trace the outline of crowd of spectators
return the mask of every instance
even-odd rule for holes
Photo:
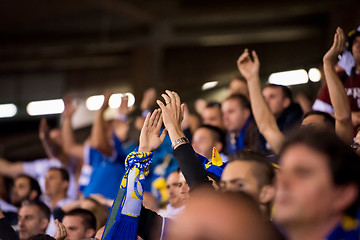
[[[39,136],[48,157],[28,162],[14,162],[0,158],[0,178],[11,178],[13,183],[9,195],[0,197],[0,240],[53,239],[59,240],[104,239],[201,239],[205,240],[226,239],[232,240],[259,239],[332,239],[360,239],[360,136],[357,132],[360,122],[360,27],[346,37],[342,29],[337,27],[332,46],[323,56],[324,84],[311,110],[294,100],[291,89],[285,86],[271,84],[261,87],[260,76],[260,59],[255,51],[245,49],[236,62],[239,72],[229,84],[229,96],[221,102],[198,100],[195,107],[200,120],[192,114],[175,91],[166,90],[158,100],[155,88],[145,91],[140,107],[141,115],[136,117],[132,108],[128,107],[128,97],[123,97],[116,116],[110,120],[105,120],[105,112],[108,108],[111,91],[104,92],[104,103],[96,115],[90,135],[85,142],[76,142],[72,121],[77,106],[71,98],[64,98],[65,109],[62,115],[61,127],[50,130],[45,119],[40,121]]]

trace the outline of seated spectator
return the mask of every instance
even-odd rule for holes
[[[359,192],[360,180],[358,172],[360,168],[360,158],[334,134],[328,131],[323,131],[305,128],[295,134],[288,139],[281,150],[280,161],[281,170],[278,174],[275,202],[276,206],[274,214],[275,221],[283,227],[290,239],[358,239],[359,233],[356,224],[343,225],[344,217],[348,216],[355,217],[359,206],[360,197]]]
[[[205,157],[209,160],[211,160],[213,147],[215,147],[216,148],[218,152],[220,152],[223,162],[227,162],[227,156],[225,156],[222,152],[225,144],[225,140],[224,133],[219,128],[209,125],[202,125],[195,131],[193,137],[192,141],[192,145],[196,153],[197,153]]]
[[[85,238],[90,238],[95,236],[96,230],[96,219],[94,215],[89,211],[84,209],[77,208],[66,213],[62,221],[62,222],[66,228],[67,235],[67,239],[76,240],[81,240]]]
[[[270,219],[272,204],[275,194],[275,188],[274,183],[275,173],[273,167],[270,162],[265,156],[253,151],[241,151],[229,156],[229,161],[222,174],[220,184],[220,191],[245,192],[253,197],[259,204],[262,211],[267,218]]]
[[[181,187],[182,183],[180,183],[180,175],[178,170],[171,172],[170,174],[166,180],[166,185],[169,197],[169,202],[164,210],[160,209],[158,213],[160,215],[171,219],[178,215],[184,208],[185,200],[184,196],[181,192]]]
[[[50,168],[47,172],[45,178],[45,199],[44,199],[46,203],[50,208],[50,209],[54,209],[56,207],[60,207],[65,204],[71,201],[73,201],[67,197],[67,191],[69,184],[69,176],[67,171],[63,168]]]
[[[18,213],[19,236],[20,240],[25,240],[34,235],[39,234],[44,234],[48,226],[50,219],[50,214],[51,214],[50,210],[44,203],[37,201],[24,201],[21,206]]]
[[[203,124],[208,125],[214,126],[220,128],[221,130],[225,130],[225,128],[223,122],[222,114],[221,109],[221,104],[216,102],[211,102],[207,104],[205,109],[203,111],[202,116],[201,114]]]
[[[33,178],[25,174],[19,174],[14,180],[14,184],[12,188],[11,195],[11,202],[14,206],[19,207],[20,207],[22,202],[25,200],[31,200],[29,201],[39,200],[39,198],[41,194],[41,190],[38,182]]]
[[[225,127],[227,131],[227,145],[229,154],[234,153],[239,150],[245,149],[249,149],[258,150],[259,146],[258,130],[257,129],[256,124],[253,118],[250,103],[248,99],[244,96],[240,94],[236,94],[229,97],[222,102],[222,107],[223,119]]]

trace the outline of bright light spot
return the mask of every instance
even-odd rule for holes
[[[64,103],[62,99],[55,99],[53,100],[36,101],[30,102],[27,106],[27,113],[31,116],[44,115],[55,114],[59,114],[63,112],[64,110]]]
[[[124,94],[119,93],[117,94],[112,94],[109,100],[109,104],[110,108],[118,108],[120,107],[123,95]]]
[[[125,96],[129,97],[128,98],[128,107],[130,107],[134,105],[135,103],[135,96],[131,93],[125,93]]]
[[[303,84],[308,82],[308,76],[307,72],[303,69],[299,69],[301,70],[296,70],[280,72],[271,74],[269,78],[269,83],[274,84],[287,86],[292,85]]]
[[[103,104],[104,102],[104,96],[102,95],[96,95],[89,97],[86,101],[86,106],[88,110],[92,111],[99,110]]]
[[[17,108],[16,105],[12,104],[0,104],[0,118],[6,118],[15,116],[17,112]]]
[[[308,73],[308,74],[310,81],[315,82],[319,82],[321,78],[321,74],[319,70],[320,69],[315,68],[311,68]]]
[[[218,83],[217,81],[213,81],[211,82],[207,82],[202,85],[202,90],[204,91],[215,87]]]

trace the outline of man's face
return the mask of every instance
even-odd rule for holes
[[[360,63],[360,36],[358,36],[354,39],[352,47],[352,53],[356,64],[359,65]]]
[[[66,240],[79,240],[92,237],[92,235],[89,236],[89,234],[86,230],[84,225],[83,224],[83,219],[79,216],[65,216],[62,222],[66,228],[67,236],[65,239]]]
[[[50,197],[51,197],[60,193],[66,193],[67,188],[67,184],[68,182],[62,179],[62,177],[60,171],[57,170],[53,170],[49,169],[45,176],[45,194]]]
[[[223,191],[227,191],[238,192],[242,191],[250,195],[256,199],[259,199],[259,195],[260,191],[259,192],[258,182],[254,174],[252,169],[255,163],[247,161],[235,161],[228,163],[223,172],[221,177],[220,188]]]
[[[46,233],[45,232],[48,222],[48,220],[42,216],[38,207],[36,206],[24,206],[19,209],[18,216],[19,234],[20,240],[27,239],[32,236],[34,235]]]
[[[269,107],[271,112],[277,117],[281,115],[281,114],[289,105],[289,99],[285,98],[284,97],[281,87],[267,87],[263,89],[262,93]]]
[[[296,144],[286,149],[280,160],[281,168],[277,176],[277,190],[275,200],[276,209],[274,218],[279,223],[285,226],[317,223],[324,221],[334,216],[335,209],[337,209],[334,204],[335,200],[340,196],[339,192],[332,182],[333,182],[327,160],[327,156],[314,150],[303,144]]]
[[[201,155],[207,157],[205,158],[210,159],[212,155],[212,148],[217,146],[215,146],[216,142],[213,137],[212,134],[211,130],[204,128],[198,128],[194,133],[192,140],[192,145],[195,151],[196,152]],[[216,150],[220,151],[223,149],[218,149]]]
[[[226,130],[234,132],[239,132],[243,127],[244,126],[247,119],[250,115],[249,110],[245,109],[244,110],[238,101],[239,100],[233,99],[228,99],[223,102],[222,105],[223,120]]]
[[[209,125],[217,127],[221,129],[224,129],[223,121],[221,112],[220,108],[216,107],[208,107],[204,109],[202,115],[203,123]]]
[[[185,203],[189,197],[189,193],[190,189],[185,179],[185,178],[181,171],[179,174],[180,191],[180,197]]]
[[[20,206],[21,202],[29,198],[31,192],[31,188],[29,179],[24,177],[19,177],[15,179],[11,194],[11,203],[16,206]]]
[[[169,202],[172,206],[176,208],[181,207],[184,203],[182,198],[181,197],[181,191],[179,179],[179,173],[175,171],[170,174],[166,180],[166,185],[169,195]]]

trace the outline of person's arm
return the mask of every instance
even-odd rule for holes
[[[163,221],[165,221],[165,219],[156,213],[142,206],[139,219],[139,223],[138,230],[137,234],[143,239],[160,239],[164,232],[163,225],[164,225]],[[167,219],[167,221],[172,221],[169,219]]]
[[[43,147],[48,158],[57,158],[59,155],[61,151],[60,147],[52,142],[50,138],[49,129],[49,127],[47,123],[46,118],[41,118],[39,128],[39,137],[41,141]]]
[[[6,239],[17,240],[18,238],[14,230],[11,226],[7,221],[1,209],[0,210],[0,239],[8,240]]]
[[[192,188],[202,183],[210,183],[210,181],[208,180],[206,172],[200,160],[196,155],[190,143],[183,142],[175,146],[173,153],[178,162],[180,168],[190,188]],[[181,104],[180,98],[176,92],[172,92],[167,90],[166,94],[162,94],[162,96],[165,100],[166,106],[159,99],[157,103],[160,107],[162,111],[164,124],[169,133],[169,136],[172,142],[184,137],[185,136],[181,129],[181,123],[183,118],[184,110],[184,104]]]
[[[260,63],[255,51],[252,51],[252,54],[254,61],[251,60],[249,52],[246,48],[243,53],[239,58],[237,62],[238,69],[242,75],[247,80],[252,110],[255,120],[259,130],[263,135],[271,147],[274,153],[278,154],[280,150],[282,144],[284,140],[284,137],[277,125],[276,120],[274,116],[271,112],[262,94],[260,83],[259,72]]]
[[[98,149],[101,152],[109,156],[113,155],[112,154],[113,149],[107,136],[107,128],[106,123],[104,118],[104,114],[108,107],[109,107],[108,103],[111,95],[112,95],[112,92],[108,91],[106,91],[104,95],[105,96],[103,105],[102,106],[97,112],[95,120],[92,128],[90,142],[91,147]]]
[[[24,172],[23,166],[23,162],[11,162],[5,159],[1,158],[0,159],[0,175],[2,175],[7,177],[14,178],[20,174]]]
[[[63,119],[62,128],[61,128],[63,144],[63,150],[65,153],[78,159],[83,159],[84,151],[84,145],[80,144],[75,141],[74,132],[72,125],[72,117],[75,111],[75,109],[72,104],[72,100],[68,98],[66,99],[65,97],[64,101],[65,107],[64,111],[62,115]]]
[[[329,92],[331,102],[334,109],[334,116],[336,121],[335,130],[337,135],[346,143],[350,145],[353,140],[353,128],[351,116],[351,111],[349,101],[343,85],[335,69],[336,63],[337,65],[338,55],[342,53],[345,49],[346,38],[341,28],[337,28],[336,32],[334,36],[334,41],[332,46],[326,54],[324,55],[323,60],[324,73],[327,85]]]

